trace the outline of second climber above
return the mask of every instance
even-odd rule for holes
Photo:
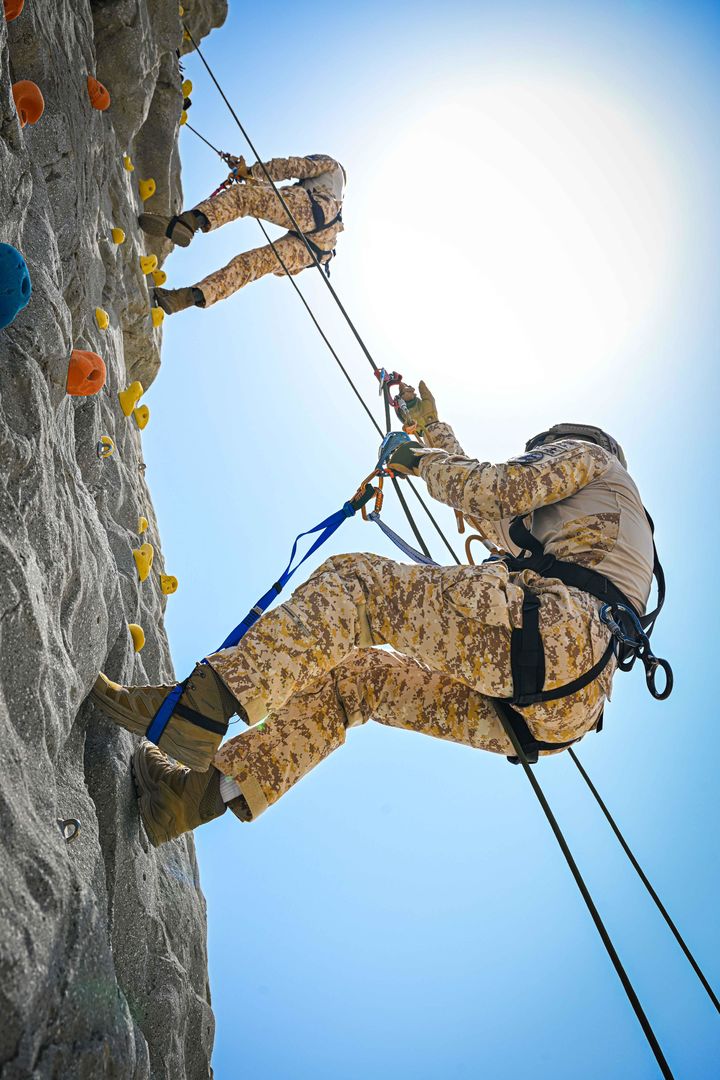
[[[150,235],[167,237],[179,246],[188,247],[197,231],[209,232],[241,217],[254,217],[287,228],[288,232],[273,243],[289,273],[296,274],[317,260],[325,269],[333,256],[337,236],[343,229],[341,214],[346,178],[344,167],[328,156],[318,154],[304,157],[275,158],[248,168],[243,158],[237,158],[231,176],[236,183],[188,211],[172,217],[146,213],[139,216],[140,227]],[[271,273],[282,276],[285,272],[270,244],[239,253],[224,267],[212,273],[194,285],[177,289],[155,289],[156,303],[169,315],[193,306],[204,308],[228,297],[249,283]],[[298,178],[298,182],[280,188],[284,200],[306,238],[310,251],[297,232],[269,179],[276,182]]]

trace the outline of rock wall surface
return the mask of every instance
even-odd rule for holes
[[[0,238],[25,254],[34,287],[31,302],[0,336],[0,989],[0,1075],[3,1080],[26,1078],[208,1078],[214,1026],[208,990],[205,911],[192,840],[183,838],[156,851],[150,847],[139,823],[128,766],[133,740],[84,701],[99,669],[127,682],[171,681],[173,672],[163,625],[162,552],[143,466],[141,432],[119,409],[117,392],[133,378],[149,386],[160,364],[161,331],[150,324],[148,287],[138,257],[154,250],[137,230],[138,180],[152,175],[158,190],[145,207],[176,210],[182,203],[177,138],[182,99],[177,52],[184,48],[177,0],[27,0],[20,16],[7,25],[0,10]],[[93,349],[107,363],[107,385],[93,398],[68,397],[64,391],[72,348]],[[39,122],[21,130],[10,91],[13,81],[31,79],[42,89],[47,109]],[[227,0],[191,0],[184,15],[196,40],[225,19]],[[151,576],[140,584],[132,556],[140,514],[147,517],[155,558]],[[108,87],[113,103],[105,113],[90,108],[86,81],[92,73]],[[126,625],[141,623],[148,643],[135,655]],[[112,436],[117,451],[104,461],[95,452],[100,434]],[[57,819],[81,822],[76,840],[64,839]],[[95,323],[95,307],[107,309],[111,325],[103,334]],[[113,225],[124,229],[127,239],[119,246],[110,239]],[[123,154],[129,154],[136,170],[124,169]]]

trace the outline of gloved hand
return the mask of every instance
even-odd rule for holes
[[[243,156],[235,157],[233,156],[230,160],[231,170],[230,175],[237,180],[246,180],[252,176]]]
[[[430,424],[437,422],[438,418],[435,399],[425,384],[423,380],[419,384],[419,398],[414,388],[408,384],[401,383],[399,389],[399,396],[404,402],[408,411],[408,419],[416,424],[418,434],[423,435],[426,427]]]
[[[401,443],[391,456],[386,463],[386,467],[403,478],[408,475],[419,475],[418,468],[420,457],[416,451],[424,449],[420,443],[413,441]]]

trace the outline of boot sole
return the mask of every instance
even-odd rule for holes
[[[173,715],[157,745],[165,752],[194,771],[203,772],[209,768],[225,733],[219,734],[208,731],[177,715]],[[133,719],[124,712],[114,708],[112,700],[92,690],[91,695],[94,701],[110,719],[134,735],[145,737],[151,721],[143,718]]]

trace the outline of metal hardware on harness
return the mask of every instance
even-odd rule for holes
[[[391,470],[387,468],[387,463],[389,459],[398,447],[403,444],[412,441],[406,432],[394,432],[390,431],[384,438],[380,446],[378,462],[376,466],[375,474],[379,476],[388,476],[392,477],[394,475]]]
[[[63,819],[57,818],[56,820],[62,836],[67,843],[74,841],[77,837],[81,828],[81,824],[79,820],[74,818],[70,819]]]
[[[647,686],[652,696],[657,700],[665,700],[673,690],[674,678],[671,666],[667,660],[655,656],[651,649],[650,641],[636,613],[627,604],[603,604],[599,613],[600,620],[609,628],[614,639],[614,649],[620,670],[629,671],[638,658],[643,664]],[[666,681],[662,690],[657,690],[656,681],[658,667],[663,671]],[[631,633],[626,629],[629,623]]]
[[[390,391],[393,387],[402,385],[402,375],[396,371],[388,372],[385,368],[375,369],[374,373],[380,382],[379,391],[380,396],[387,389],[389,403],[395,410],[403,426],[404,431],[410,434],[417,434],[417,424],[411,420],[407,406],[399,395],[391,396]]]

